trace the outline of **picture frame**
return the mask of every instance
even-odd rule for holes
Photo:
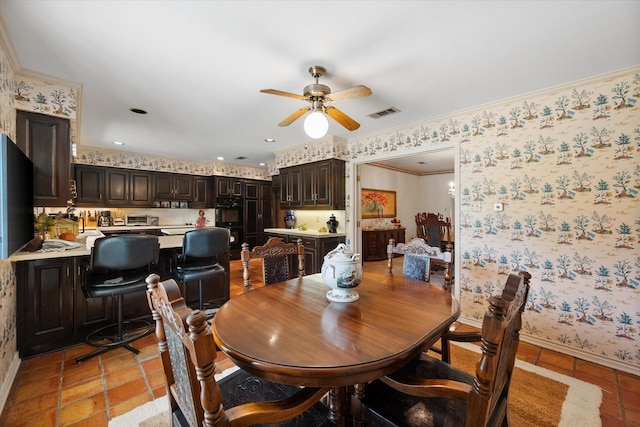
[[[183,209],[187,209],[189,206],[187,201],[181,201],[180,204],[180,208]]]
[[[176,208],[176,209],[180,208],[180,205],[178,201],[171,201],[171,208]]]
[[[373,189],[363,188],[361,191],[362,219],[383,218],[392,218],[396,216],[396,191]]]
[[[164,208],[169,208],[171,207],[170,202],[171,201],[161,201],[161,207]]]

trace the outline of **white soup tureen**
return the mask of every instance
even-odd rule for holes
[[[356,301],[359,297],[358,293],[353,289],[360,284],[362,277],[362,266],[360,260],[360,254],[355,254],[348,251],[344,243],[340,243],[336,248],[325,255],[323,264],[321,270],[322,277],[324,281],[331,289],[326,295],[328,300],[335,302],[351,302]]]

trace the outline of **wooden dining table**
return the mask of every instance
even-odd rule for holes
[[[238,366],[253,374],[271,381],[298,386],[330,387],[329,404],[332,419],[336,421],[342,417],[346,387],[366,383],[391,373],[418,356],[422,350],[431,346],[459,315],[459,304],[446,290],[422,281],[385,273],[365,272],[360,285],[356,289],[360,298],[354,302],[331,302],[325,297],[329,287],[324,283],[320,274],[313,274],[255,289],[233,298],[222,306],[213,318],[212,327],[216,344]]]

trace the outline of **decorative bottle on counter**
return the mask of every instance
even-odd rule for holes
[[[286,228],[289,229],[293,229],[295,226],[296,218],[294,214],[293,210],[288,210],[284,218]]]
[[[339,222],[339,220],[338,222],[333,214],[332,214],[329,219],[326,223],[328,227],[328,232],[331,233],[336,233]]]

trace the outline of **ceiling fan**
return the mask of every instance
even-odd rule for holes
[[[319,113],[320,117],[324,113],[332,118],[350,131],[358,129],[360,124],[338,109],[332,106],[325,105],[325,103],[351,98],[370,96],[372,92],[369,88],[363,85],[356,86],[333,93],[329,87],[318,82],[319,77],[323,76],[327,72],[324,67],[316,65],[309,68],[309,72],[315,79],[315,83],[307,85],[304,89],[303,95],[272,89],[264,89],[259,92],[288,97],[308,101],[311,105],[296,111],[279,123],[279,126],[287,126],[310,110],[313,113]],[[307,130],[307,122],[313,115],[312,113],[305,121],[305,130]]]

